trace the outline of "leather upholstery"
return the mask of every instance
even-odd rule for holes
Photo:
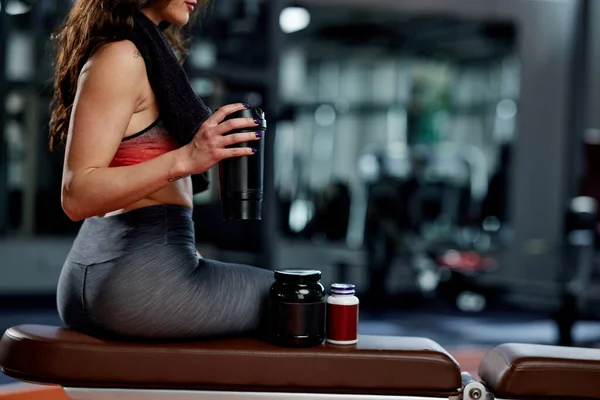
[[[480,378],[488,385],[497,398],[518,399],[528,398],[553,399],[571,399],[575,398],[596,399],[600,398],[600,349],[593,349],[540,345],[508,343],[500,345],[488,352],[480,364],[479,373]]]
[[[336,346],[325,344],[309,349],[285,349],[252,339],[231,339],[211,340],[188,343],[151,343],[106,341],[81,334],[71,330],[47,326],[27,325],[12,328],[6,331],[0,343],[0,366],[7,375],[23,380],[41,383],[54,383],[66,386],[91,387],[224,390],[344,393],[414,394],[448,396],[457,393],[461,385],[459,365],[440,345],[431,340],[423,338],[361,336],[356,346]]]

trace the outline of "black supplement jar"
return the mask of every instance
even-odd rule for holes
[[[274,344],[284,347],[308,347],[320,345],[325,340],[325,324],[326,294],[323,286],[320,282],[321,272],[317,270],[289,269],[281,269],[274,272],[275,280],[270,289],[270,316],[269,337]]]

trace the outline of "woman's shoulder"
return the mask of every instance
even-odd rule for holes
[[[136,45],[131,40],[121,40],[104,43],[99,45],[91,52],[90,60],[100,60],[106,62],[132,62],[132,60],[137,61],[132,64],[139,64],[140,60],[143,63],[143,59]]]
[[[81,71],[80,78],[80,84],[87,82],[92,83],[97,83],[97,86],[106,88],[114,86],[120,87],[120,90],[129,90],[143,83],[146,78],[146,73],[144,61],[137,50],[136,46],[131,41],[123,40],[100,45],[92,54],[88,59]]]
[[[91,54],[86,65],[88,68],[92,66],[97,69],[107,69],[126,71],[135,73],[142,72],[145,67],[143,58],[134,43],[129,40],[120,40],[99,45]]]

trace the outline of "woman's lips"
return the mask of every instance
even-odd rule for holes
[[[186,6],[187,6],[189,12],[193,12],[195,8],[196,3],[194,3],[186,2]]]

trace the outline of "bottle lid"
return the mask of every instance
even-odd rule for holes
[[[230,119],[241,118],[251,118],[265,120],[265,113],[261,108],[257,107],[250,107],[252,108],[240,110],[229,114],[224,118],[224,122]]]
[[[332,294],[341,295],[354,295],[355,293],[355,285],[353,284],[339,283],[335,283],[331,285],[331,290]]]
[[[275,279],[278,281],[288,283],[296,284],[317,283],[321,278],[321,271],[317,270],[305,269],[279,269],[274,272]]]

